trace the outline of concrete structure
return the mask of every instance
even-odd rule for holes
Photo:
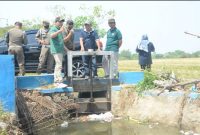
[[[113,114],[117,116],[128,117],[131,119],[136,120],[142,122],[152,122],[165,124],[165,125],[177,127],[183,130],[187,131],[191,130],[195,132],[196,133],[200,133],[200,93],[190,93],[188,94],[184,91],[178,91],[170,92],[166,91],[158,96],[157,96],[160,91],[158,90],[153,90],[147,91],[142,94],[142,96],[135,92],[129,88],[129,90],[125,87],[120,91],[113,91],[112,94],[112,110]]]
[[[24,90],[37,90],[41,92],[42,93],[47,93],[66,92],[72,92],[74,91],[73,87],[63,88],[48,88],[42,87],[49,85],[53,83],[53,74],[46,74],[30,76],[19,76],[15,77],[14,62],[14,56],[12,55],[0,55],[0,62],[1,60],[0,69],[0,101],[3,105],[3,109],[6,111],[11,112],[15,112],[15,90],[19,90],[17,89]],[[119,77],[120,83],[127,84],[125,83],[130,84],[130,83],[135,84],[142,80],[144,75],[143,76],[143,72],[124,72],[120,73],[119,72]],[[115,91],[117,91],[121,90],[121,86],[112,86],[111,90]],[[102,53],[99,52],[95,55],[101,55],[105,54],[111,56],[112,58],[112,53],[108,52]],[[94,54],[91,53],[91,55],[94,55]],[[126,79],[126,78],[130,78],[131,79]],[[111,74],[110,77],[112,77]],[[78,54],[73,54],[76,55]],[[111,62],[112,64],[112,59]]]

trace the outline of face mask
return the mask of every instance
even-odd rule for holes
[[[49,25],[43,27],[46,29],[50,28],[49,27]]]

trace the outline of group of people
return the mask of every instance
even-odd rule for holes
[[[67,85],[63,83],[62,70],[63,57],[67,61],[67,51],[74,51],[74,32],[73,27],[74,23],[73,20],[66,20],[66,27],[63,25],[65,21],[62,17],[56,17],[54,23],[55,24],[51,27],[49,21],[43,21],[43,28],[39,29],[36,35],[36,39],[41,46],[41,50],[38,67],[36,73],[40,74],[44,68],[46,62],[47,64],[47,73],[53,73],[53,67],[55,61],[54,78],[54,82],[56,86],[61,87],[67,87]],[[22,29],[22,22],[15,22],[15,28],[8,31],[6,37],[6,41],[9,46],[8,52],[15,55],[17,59],[19,67],[19,72],[22,76],[25,74],[24,61],[23,44],[26,45],[27,43],[27,38],[25,33]],[[107,39],[105,49],[105,51],[113,51],[114,55],[113,56],[113,62],[112,69],[114,78],[118,76],[118,67],[119,49],[122,45],[122,35],[120,31],[116,26],[115,19],[112,18],[108,20],[108,24],[110,28],[107,32]],[[80,51],[87,51],[90,49],[97,51],[101,51],[102,44],[100,40],[97,32],[92,28],[92,24],[89,20],[84,23],[84,28],[81,32],[80,39],[80,47],[81,47]],[[143,35],[141,43],[137,46],[136,50],[139,54],[139,62],[142,70],[149,69],[151,68],[152,61],[151,58],[151,52],[155,50],[153,45],[148,39],[147,35]],[[89,63],[91,59],[92,62],[92,76],[97,77],[96,57],[84,56],[83,55],[83,59],[85,71],[85,78],[88,79],[90,74]],[[105,72],[105,77],[109,77],[109,62],[107,56],[103,56],[102,61],[102,65]],[[68,66],[66,61],[64,67],[65,72],[65,76],[67,76],[67,68]]]
[[[68,66],[66,61],[64,65],[62,65],[63,59],[67,60],[67,53],[69,50],[72,51],[74,50],[74,32],[73,27],[74,23],[73,20],[66,20],[66,27],[63,25],[65,21],[62,17],[56,17],[54,23],[55,24],[51,27],[49,21],[43,21],[43,28],[39,29],[36,35],[36,39],[41,46],[41,50],[38,67],[36,73],[40,74],[44,68],[46,62],[47,64],[47,73],[53,73],[53,67],[55,62],[54,77],[54,84],[58,87],[67,87],[67,85],[63,83],[62,71],[62,67],[64,66],[65,76],[67,76],[67,68]],[[27,38],[25,33],[22,29],[22,22],[15,22],[15,28],[8,31],[6,38],[9,46],[9,54],[13,54],[16,56],[20,71],[19,70],[20,75],[25,75],[24,62],[24,56],[22,44],[27,45]],[[116,28],[116,23],[114,18],[108,20],[108,24],[110,28],[107,33],[107,40],[106,44],[105,51],[114,51],[114,62],[113,69],[114,77],[117,77],[118,73],[118,55],[119,49],[122,44],[122,35],[119,29]],[[80,37],[80,51],[87,51],[92,48],[94,51],[102,51],[102,43],[99,38],[97,31],[92,28],[92,22],[86,21],[84,24],[84,28],[81,32]],[[90,74],[89,63],[91,59],[92,62],[92,76],[97,77],[96,57],[84,56],[83,55],[83,59],[85,71],[85,78],[88,79]],[[108,59],[105,55],[102,60],[104,71],[105,69],[105,76],[109,76],[109,64]]]

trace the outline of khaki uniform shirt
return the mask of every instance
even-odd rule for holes
[[[10,46],[22,46],[23,44],[26,45],[27,43],[27,38],[25,32],[20,29],[14,28],[10,30],[9,30],[6,36],[6,41],[9,45]]]
[[[39,43],[39,40],[44,40],[45,42],[44,46],[45,45],[50,45],[50,37],[48,31],[49,33],[49,29],[47,29],[41,28],[41,30],[40,28],[36,34],[36,39]]]

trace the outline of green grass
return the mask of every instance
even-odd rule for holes
[[[176,74],[178,78],[185,80],[200,79],[200,58],[181,58],[177,59],[153,59],[152,70],[153,72],[157,73],[159,72],[172,71]],[[122,60],[120,61],[119,62],[119,71],[140,71],[140,67],[138,63],[138,60]]]

